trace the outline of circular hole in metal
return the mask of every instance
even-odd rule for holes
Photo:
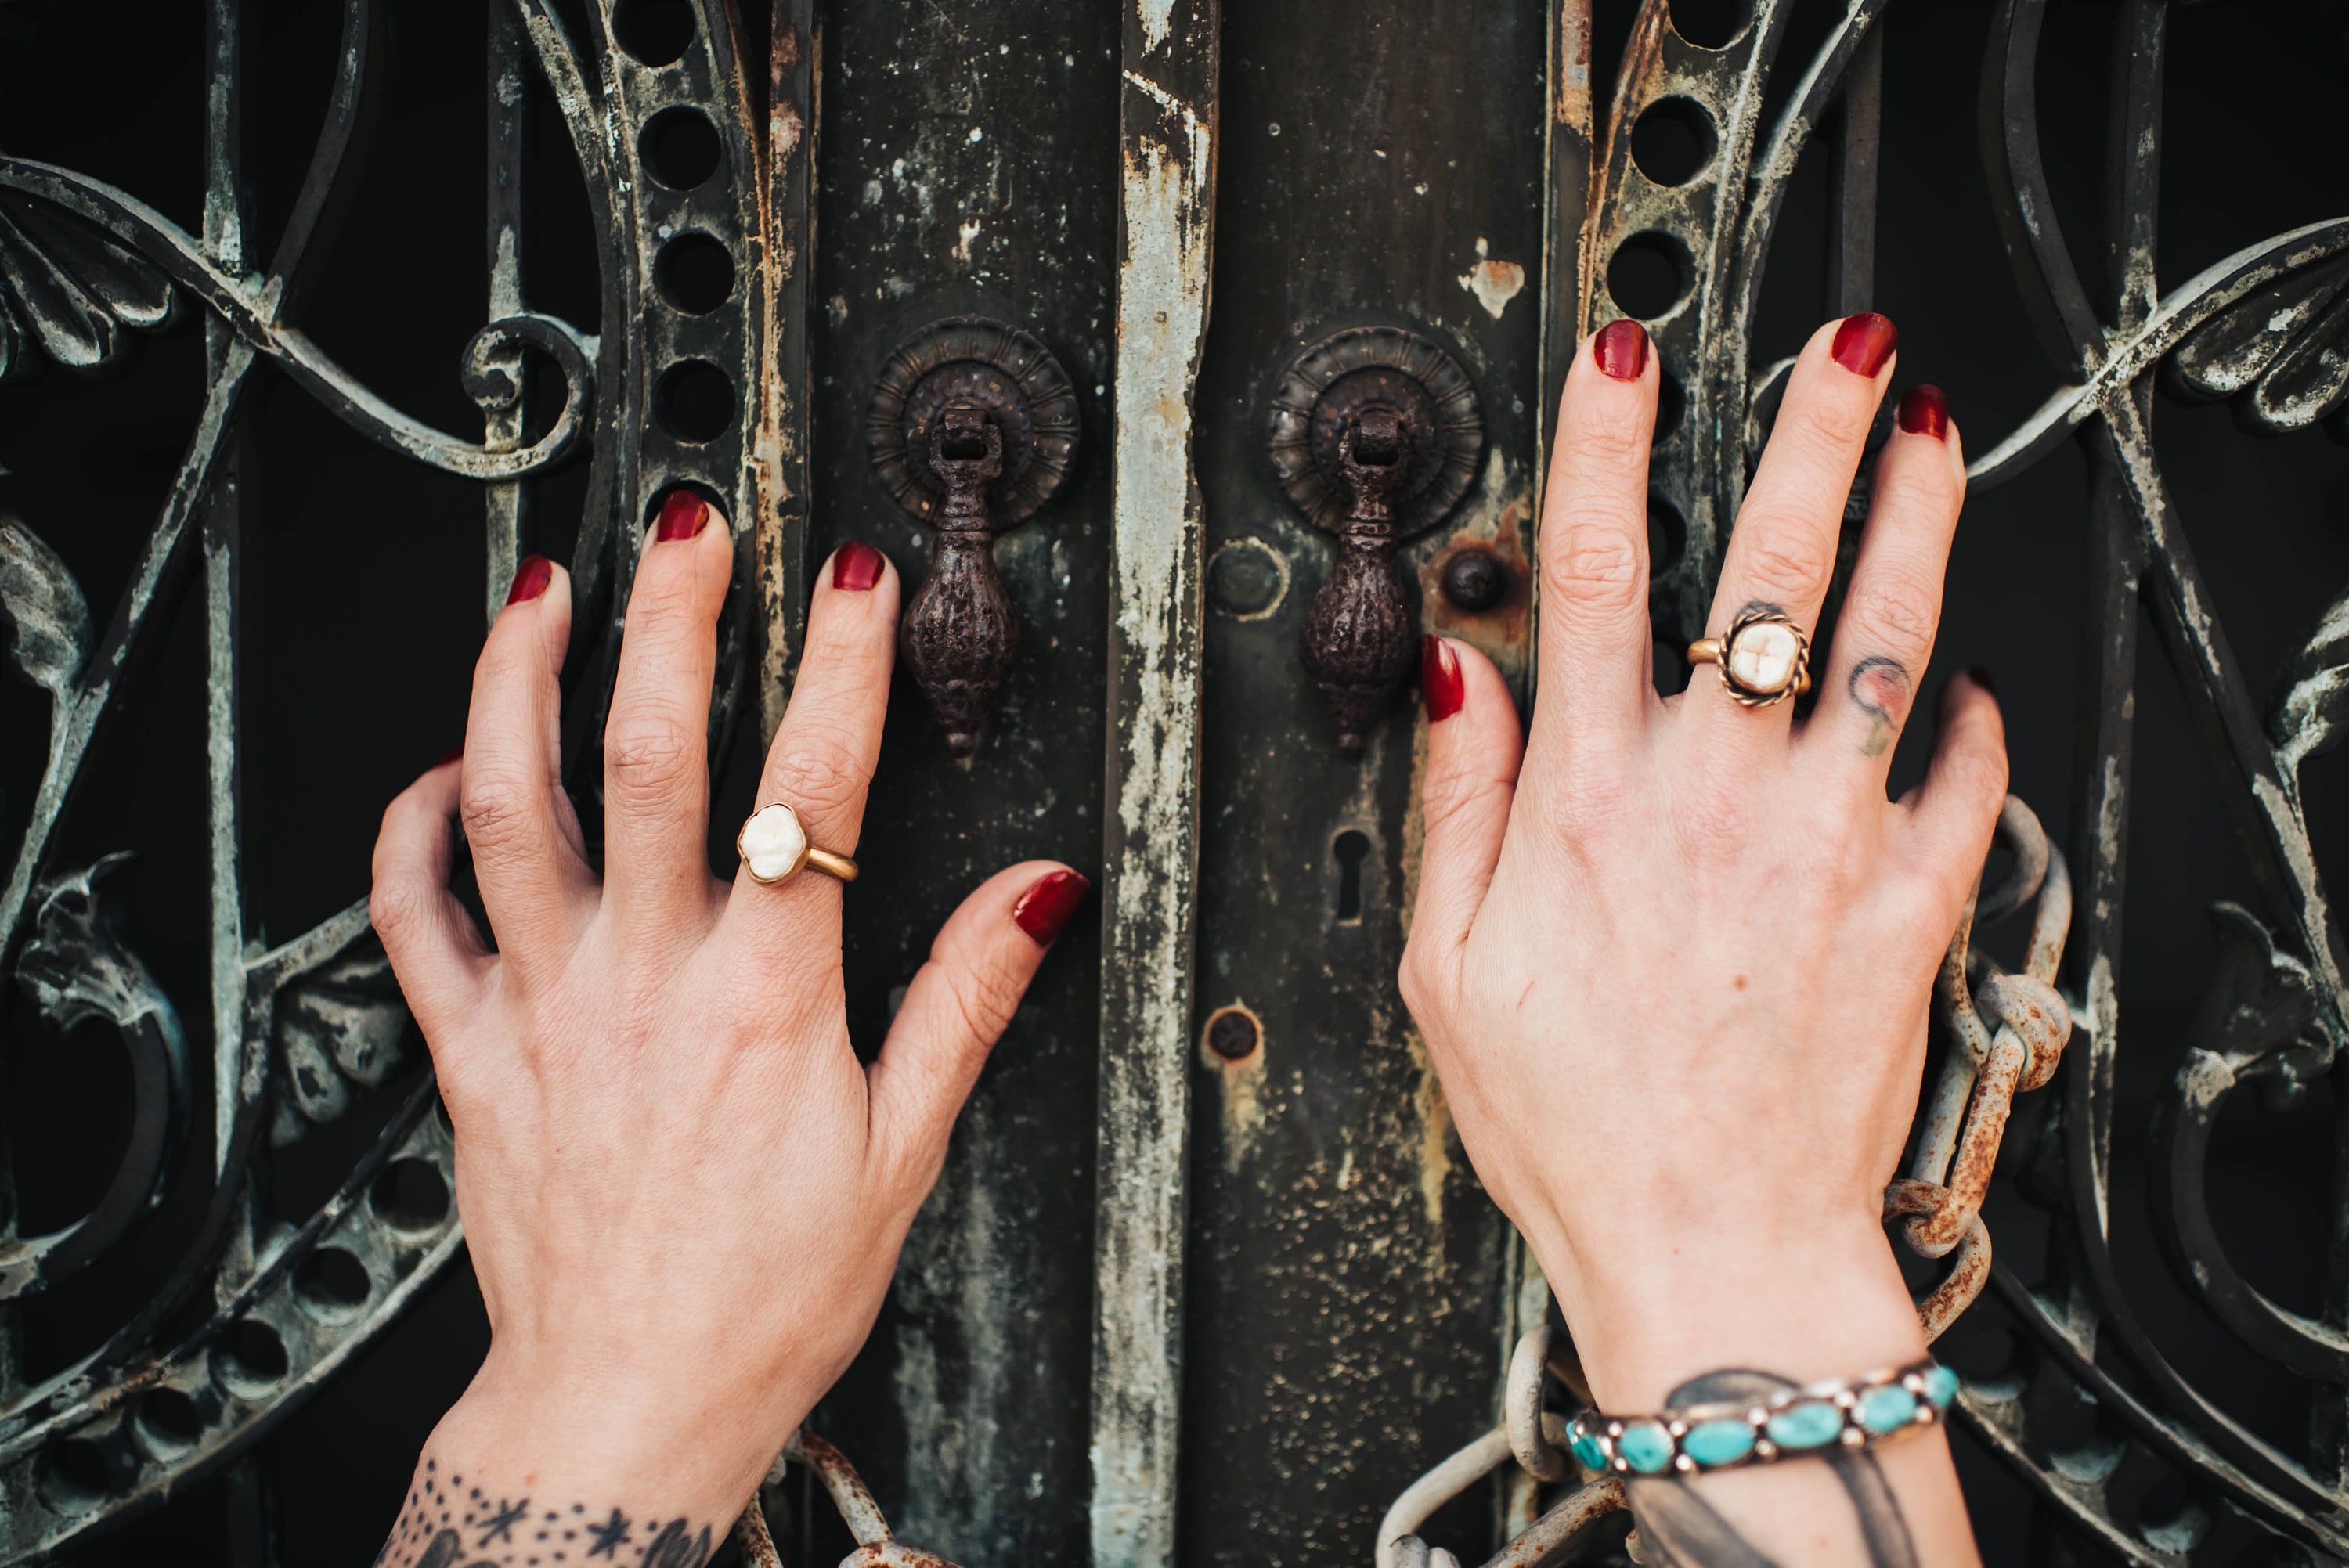
[[[395,1229],[414,1232],[428,1231],[438,1227],[447,1216],[450,1204],[450,1191],[439,1170],[427,1161],[413,1157],[392,1161],[378,1177],[370,1192],[369,1203],[378,1218]]]
[[[321,1247],[314,1250],[296,1270],[293,1283],[295,1298],[306,1307],[329,1315],[340,1315],[365,1305],[372,1290],[366,1269],[355,1254],[339,1247]]]
[[[1648,503],[1648,540],[1651,558],[1649,570],[1651,582],[1676,568],[1685,548],[1686,526],[1682,516],[1671,501],[1651,491]]]
[[[1698,101],[1680,95],[1660,99],[1644,110],[1634,125],[1631,140],[1631,159],[1642,174],[1658,185],[1675,188],[1692,182],[1711,165],[1717,149],[1717,135],[1711,113]]]
[[[1671,0],[1669,10],[1672,29],[1690,44],[1707,48],[1723,48],[1736,41],[1751,24],[1751,0]]]
[[[1472,614],[1486,612],[1497,607],[1506,599],[1512,583],[1509,568],[1492,551],[1477,547],[1462,550],[1445,563],[1440,583],[1444,598],[1458,610]]]
[[[1656,321],[1671,314],[1692,291],[1694,282],[1694,263],[1681,240],[1661,231],[1647,231],[1629,237],[1619,244],[1608,263],[1607,286],[1611,298],[1623,314],[1643,321]]]
[[[1216,551],[1208,565],[1208,594],[1216,610],[1237,618],[1254,619],[1267,615],[1278,604],[1286,591],[1288,576],[1284,562],[1263,542],[1248,539],[1228,542]]]
[[[112,1495],[119,1490],[116,1468],[100,1444],[86,1439],[67,1439],[51,1444],[43,1451],[37,1470],[36,1486],[43,1501],[57,1511],[78,1512],[88,1510]]]
[[[698,359],[679,361],[664,371],[654,387],[654,414],[665,428],[680,440],[695,443],[708,442],[724,434],[735,421],[735,389],[726,373],[714,364]]]
[[[202,1435],[204,1420],[194,1400],[181,1390],[160,1387],[141,1398],[136,1411],[137,1429],[150,1448],[163,1456],[180,1453],[194,1446]]]
[[[233,1391],[248,1394],[268,1388],[285,1377],[290,1365],[284,1342],[274,1328],[255,1319],[244,1318],[233,1323],[222,1336],[216,1351],[216,1366]]]
[[[680,490],[694,493],[722,516],[725,511],[725,501],[712,488],[698,480],[686,480],[675,482],[663,482],[653,494],[640,521],[640,531],[648,531],[654,526],[670,496]]]
[[[2207,1530],[2208,1515],[2196,1502],[2186,1478],[2175,1470],[2165,1469],[2139,1496],[2137,1506],[2138,1530],[2148,1541],[2171,1553],[2189,1552]]]
[[[697,232],[678,235],[663,245],[655,263],[655,280],[664,298],[682,314],[699,315],[716,309],[730,299],[735,284],[735,262],[723,243],[709,234]]]
[[[1235,1005],[1217,1009],[1208,1019],[1205,1032],[1207,1048],[1222,1061],[1237,1063],[1253,1056],[1261,1047],[1261,1029],[1259,1022],[1249,1009]]]
[[[699,186],[715,173],[721,157],[721,144],[717,131],[706,116],[694,108],[675,107],[657,113],[647,124],[639,139],[639,154],[648,173],[660,183],[672,189],[688,190]]]
[[[647,67],[669,65],[680,58],[695,36],[695,17],[690,0],[622,0],[614,7],[612,26],[615,39],[628,55]]]
[[[1652,439],[1654,444],[1661,445],[1677,433],[1685,413],[1686,397],[1682,384],[1670,369],[1660,365],[1658,404]]]

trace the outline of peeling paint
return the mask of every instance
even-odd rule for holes
[[[1508,304],[1523,291],[1526,278],[1524,267],[1516,263],[1488,258],[1488,240],[1480,236],[1475,243],[1478,260],[1458,279],[1461,288],[1474,295],[1489,316],[1499,321]]]
[[[1174,1554],[1188,1116],[1204,528],[1191,469],[1192,394],[1206,324],[1213,166],[1210,118],[1216,55],[1214,9],[1190,14],[1174,49],[1174,0],[1135,0],[1125,36],[1112,511],[1112,779],[1116,815],[1107,838],[1099,1120],[1091,1531],[1093,1568],[1169,1568]],[[1155,53],[1152,77],[1131,67]]]

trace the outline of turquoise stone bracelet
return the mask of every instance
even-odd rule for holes
[[[1940,1422],[1958,1392],[1957,1374],[1928,1359],[1905,1367],[1867,1375],[1855,1380],[1816,1383],[1765,1400],[1702,1404],[1641,1417],[1609,1417],[1588,1411],[1568,1425],[1569,1449],[1586,1470],[1642,1476],[1699,1473],[1749,1464],[1860,1448]]]

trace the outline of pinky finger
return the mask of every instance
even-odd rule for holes
[[[1091,888],[1083,875],[1050,861],[1031,861],[999,872],[968,896],[939,931],[928,960],[915,975],[868,1079],[877,1156],[885,1168],[912,1184],[911,1198],[926,1195],[943,1161],[952,1124],[994,1045],[1009,1024],[1043,956]]]
[[[454,758],[431,769],[394,799],[387,810],[373,857],[368,915],[391,961],[403,995],[429,1043],[443,1023],[467,1009],[477,997],[491,958],[479,932],[449,885],[454,852],[454,822],[459,809],[460,764]]]
[[[1969,673],[1952,679],[1940,700],[1936,746],[1925,779],[1899,802],[1910,819],[1922,862],[1918,869],[1954,901],[1961,903],[1980,872],[2006,796],[2009,771],[2002,716],[1985,679]]]

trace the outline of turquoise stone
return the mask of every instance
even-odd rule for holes
[[[1578,1431],[1572,1438],[1570,1447],[1574,1457],[1587,1470],[1597,1471],[1604,1470],[1607,1464],[1605,1452],[1597,1439],[1588,1434]]]
[[[1842,1413],[1836,1406],[1819,1401],[1805,1401],[1772,1415],[1766,1422],[1767,1436],[1783,1449],[1796,1450],[1815,1449],[1837,1441],[1843,1425]]]
[[[1672,1459],[1673,1448],[1671,1437],[1661,1424],[1654,1422],[1640,1422],[1627,1427],[1615,1440],[1615,1449],[1633,1471],[1644,1474],[1658,1474],[1668,1469]]]
[[[1748,1457],[1755,1441],[1751,1427],[1742,1420],[1718,1419],[1694,1425],[1681,1440],[1682,1450],[1701,1466],[1714,1467],[1734,1463]]]
[[[1955,1372],[1945,1367],[1935,1366],[1927,1372],[1924,1378],[1926,1397],[1937,1409],[1946,1409],[1953,1400],[1959,1389],[1959,1377]]]
[[[1918,1407],[1916,1396],[1896,1384],[1874,1387],[1863,1394],[1857,1401],[1856,1413],[1860,1425],[1871,1433],[1881,1435],[1895,1431],[1913,1421]]]

